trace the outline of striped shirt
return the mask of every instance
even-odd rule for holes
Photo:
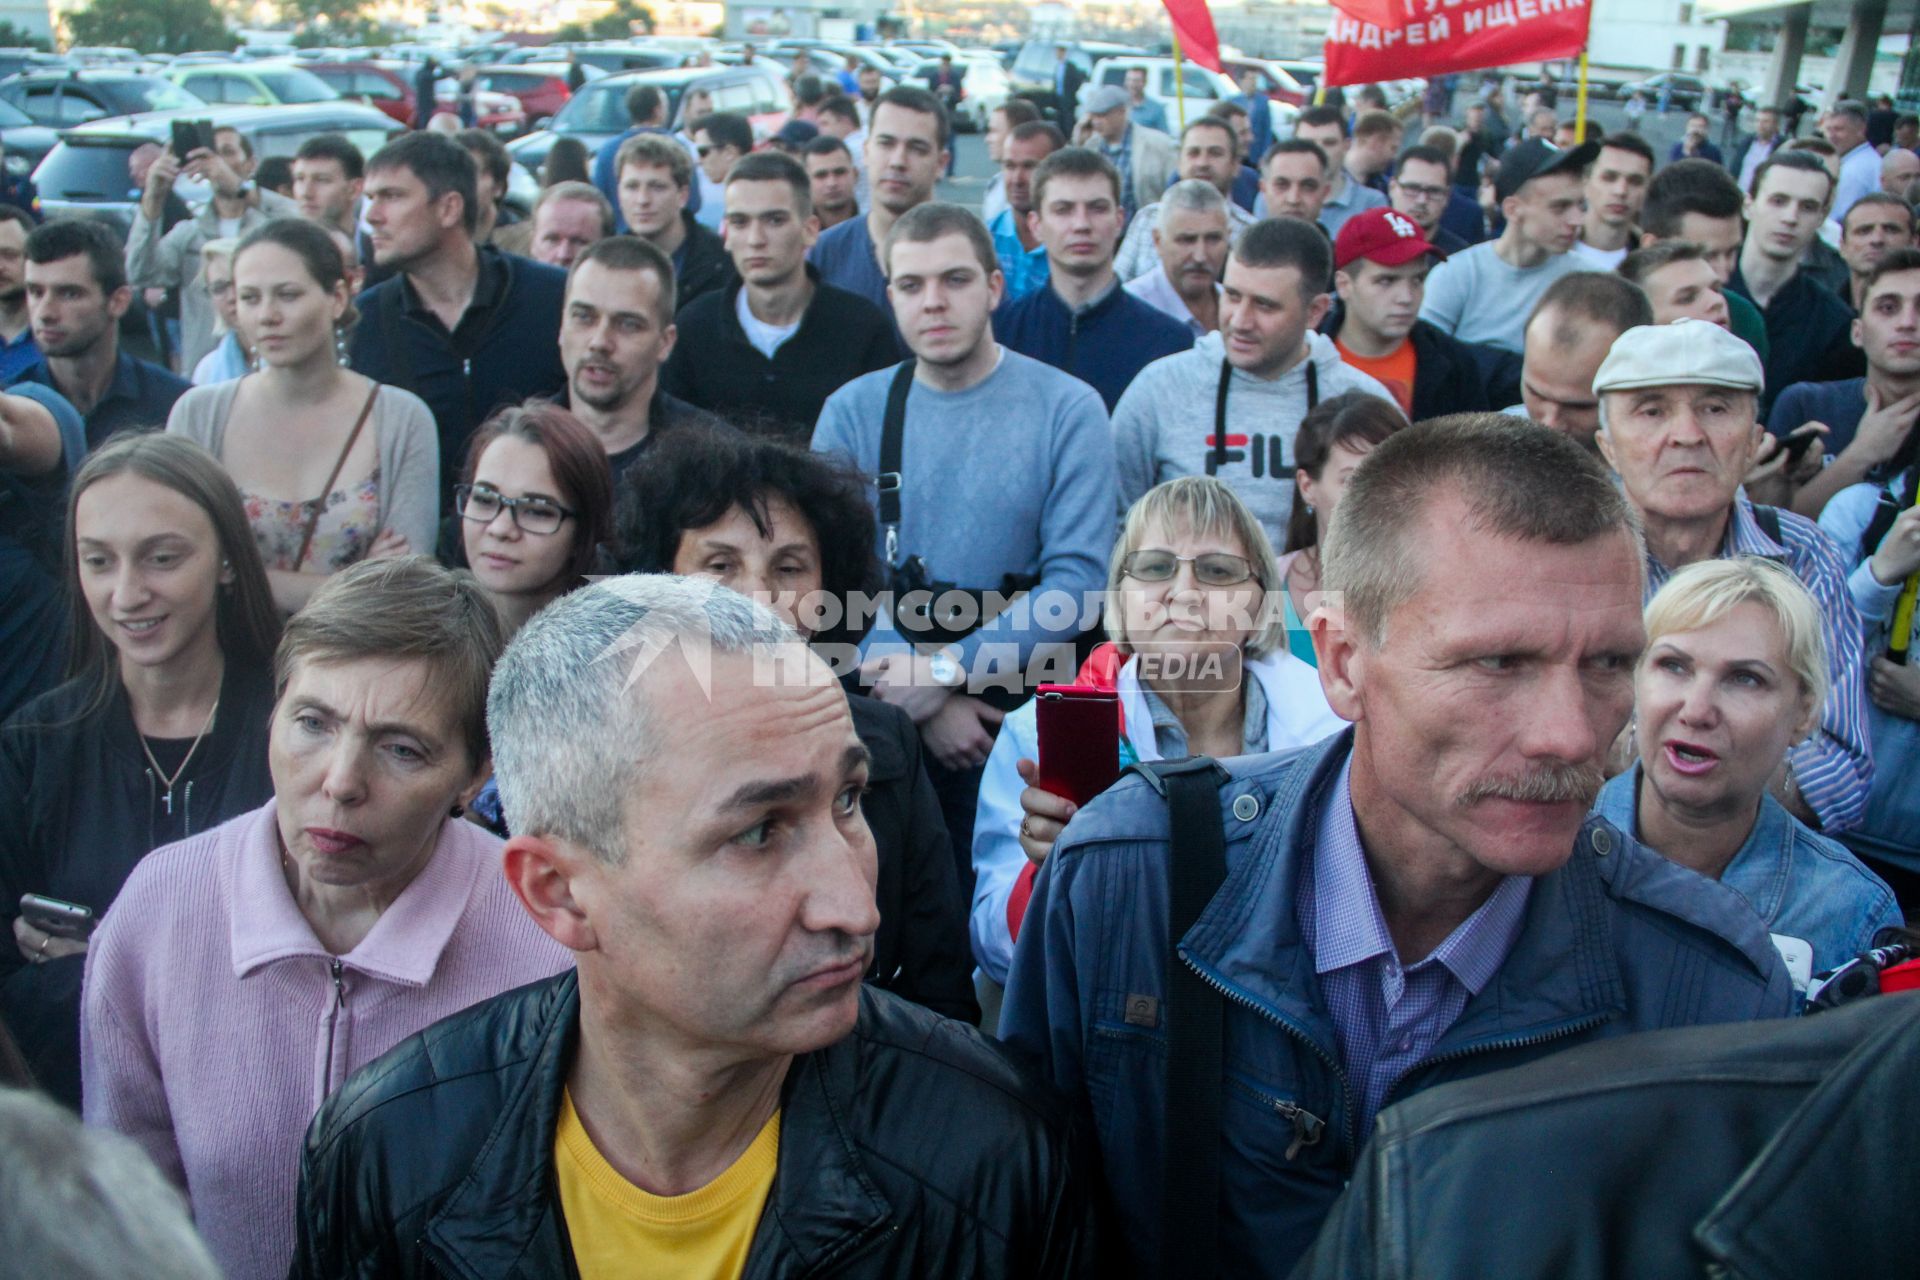
[[[1134,127],[1130,121],[1118,143],[1108,143],[1102,134],[1095,132],[1090,140],[1096,150],[1114,165],[1119,174],[1122,205],[1126,217],[1130,220],[1136,211],[1136,197],[1132,175],[1132,157],[1131,152]]]
[[[1342,1063],[1359,1105],[1357,1140],[1364,1143],[1388,1091],[1397,1080],[1425,1060],[1435,1044],[1502,966],[1523,925],[1532,879],[1520,876],[1505,877],[1485,902],[1417,964],[1402,964],[1385,922],[1360,840],[1351,797],[1351,755],[1332,788],[1319,822],[1309,870],[1301,875],[1295,903],[1296,918],[1335,1026]]]
[[[1793,571],[1817,602],[1828,657],[1830,684],[1819,733],[1789,750],[1788,759],[1796,787],[1828,835],[1855,827],[1865,812],[1873,770],[1864,687],[1861,621],[1848,587],[1846,563],[1833,542],[1814,522],[1782,509],[1777,512],[1780,537],[1778,542],[1757,524],[1752,503],[1739,492],[1718,558],[1748,555],[1772,560]],[[1648,553],[1647,600],[1674,574]]]

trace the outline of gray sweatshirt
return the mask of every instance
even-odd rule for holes
[[[1228,458],[1222,476],[1262,522],[1277,551],[1284,547],[1293,494],[1294,438],[1307,409],[1307,363],[1317,368],[1319,400],[1358,390],[1391,401],[1391,394],[1372,377],[1340,362],[1333,339],[1309,332],[1309,357],[1279,379],[1268,381],[1236,369],[1232,372],[1226,409]],[[1193,349],[1153,362],[1138,375],[1117,404],[1113,418],[1122,512],[1156,484],[1184,475],[1215,474],[1212,444],[1217,387],[1224,356],[1223,338],[1217,332],[1198,339]]]

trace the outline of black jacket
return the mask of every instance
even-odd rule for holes
[[[863,695],[847,695],[857,735],[870,754],[869,787],[862,808],[879,852],[876,896],[880,917],[868,982],[943,1015],[974,1025],[981,1015],[972,982],[967,903],[963,900],[940,803],[923,766],[920,736],[910,717],[895,707]]]
[[[1412,422],[1453,413],[1481,411],[1502,407],[1490,403],[1476,346],[1457,339],[1428,322],[1419,319],[1410,333],[1416,361]],[[1344,304],[1336,299],[1319,329],[1330,338],[1337,335],[1344,318]]]
[[[795,1058],[784,1082],[778,1167],[746,1261],[745,1277],[994,1278],[1096,1276],[1096,1239],[1083,1146],[1071,1134],[1066,1110],[975,1032],[881,992],[863,989],[856,1029],[835,1045]],[[495,998],[430,1027],[358,1072],[322,1106],[308,1133],[301,1168],[294,1280],[461,1278],[465,1280],[539,1280],[577,1276],[555,1185],[553,1151],[561,1093],[576,1050],[579,1019],[578,978],[570,972]]]
[[[76,1106],[79,1098],[79,995],[83,956],[29,965],[12,939],[21,894],[34,893],[88,906],[99,919],[142,857],[156,848],[186,838],[263,805],[274,793],[268,769],[267,742],[272,699],[268,673],[228,666],[215,725],[188,761],[176,785],[171,814],[162,803],[163,789],[144,753],[120,682],[103,707],[78,720],[92,686],[72,680],[28,703],[0,730],[0,813],[7,817],[0,853],[0,1014],[21,1044],[40,1083],[56,1096]]]
[[[738,279],[734,264],[720,236],[697,221],[692,213],[683,210],[681,214],[685,235],[676,268],[676,312],[693,300],[709,292],[724,291]]]
[[[1920,1169],[1912,1155],[1920,1135],[1912,1083],[1920,1069],[1920,993],[1870,997],[1843,1009],[1802,1018],[1657,1031],[1578,1047],[1529,1065],[1427,1090],[1384,1111],[1348,1188],[1292,1280],[1380,1280],[1417,1275],[1431,1280],[1715,1276],[1756,1278],[1911,1275],[1920,1249]]]
[[[863,297],[820,283],[817,270],[810,264],[805,268],[816,289],[795,333],[777,348],[771,360],[749,342],[737,315],[740,281],[692,300],[676,317],[678,336],[675,349],[662,371],[662,385],[670,394],[742,426],[760,418],[802,444],[808,443],[826,398],[859,375],[896,364],[899,358],[892,319]]]
[[[360,317],[350,336],[351,367],[372,379],[404,388],[420,397],[434,414],[439,436],[442,499],[444,503],[465,460],[466,445],[476,427],[498,408],[537,396],[553,396],[567,385],[559,353],[558,340],[567,274],[555,267],[480,246],[481,278],[470,306],[453,335],[419,301],[404,273],[363,291],[355,301]]]

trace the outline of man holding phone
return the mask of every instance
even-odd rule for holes
[[[215,306],[203,283],[201,247],[210,240],[241,236],[272,217],[299,214],[299,204],[272,192],[260,191],[249,182],[256,161],[250,142],[237,129],[202,129],[206,121],[175,121],[174,143],[152,163],[128,237],[126,264],[130,283],[137,288],[170,290],[179,294],[181,321],[179,368],[190,372],[218,342],[214,332]],[[190,218],[161,233],[167,200],[182,174],[207,183],[211,199]],[[184,156],[177,148],[193,143]]]

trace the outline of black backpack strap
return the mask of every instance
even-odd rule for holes
[[[898,565],[898,530],[901,519],[901,474],[905,411],[916,368],[916,360],[910,357],[897,368],[889,387],[883,418],[877,479],[879,521],[885,536],[885,557],[888,568]]]
[[[1218,1276],[1225,998],[1179,957],[1178,946],[1226,879],[1225,838],[1218,791],[1229,775],[1213,759],[1202,756],[1132,765],[1167,801],[1170,809],[1169,906],[1165,998],[1167,1035],[1165,1137],[1162,1200],[1161,1275]]]
[[[1783,545],[1780,515],[1778,508],[1769,505],[1754,503],[1752,507],[1752,514],[1756,525],[1771,541],[1778,545]]]

